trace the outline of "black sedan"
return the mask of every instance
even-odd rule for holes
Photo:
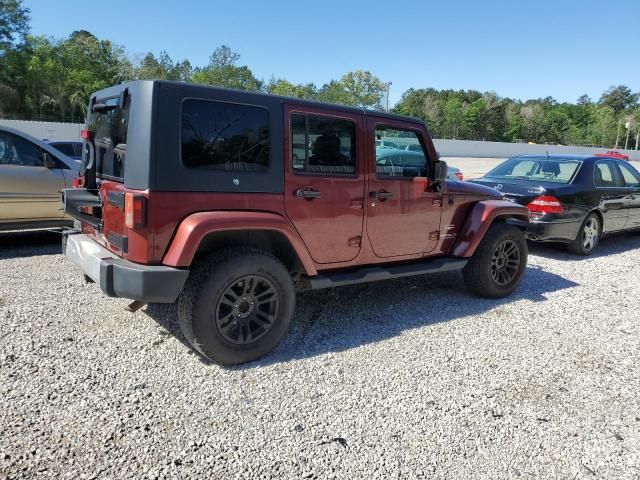
[[[569,250],[576,254],[587,255],[593,252],[603,234],[640,228],[640,173],[627,162],[619,159],[595,156],[539,155],[524,155],[511,158],[473,182],[493,187],[501,191],[506,199],[527,206],[530,212],[531,222],[526,233],[529,240],[561,242],[567,243]]]

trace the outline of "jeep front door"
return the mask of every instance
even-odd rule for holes
[[[286,173],[285,178],[285,208],[288,216],[300,234],[315,262],[322,264],[351,261],[356,257],[360,250],[363,228],[363,209],[365,181],[362,158],[362,141],[358,132],[362,131],[363,116],[355,114],[328,112],[323,109],[285,106]]]
[[[424,148],[425,142],[420,131],[408,129],[404,126],[394,125],[376,118],[369,118],[367,124],[369,157],[367,213],[367,234],[376,256],[385,258],[429,253],[436,247],[439,237],[440,219],[442,203],[442,193],[434,191],[428,187],[427,173],[429,157]]]

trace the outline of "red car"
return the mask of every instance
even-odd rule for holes
[[[618,152],[614,150],[610,150],[605,153],[596,153],[595,156],[604,157],[608,157],[623,160],[629,161],[629,156]]]

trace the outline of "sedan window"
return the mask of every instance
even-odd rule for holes
[[[618,162],[618,165],[622,174],[625,185],[629,187],[636,187],[640,186],[640,174],[631,166],[625,162]]]
[[[554,159],[540,158],[532,158],[513,158],[506,161],[487,174],[486,177],[502,179],[509,179],[558,183],[568,183],[572,180],[579,168],[582,162],[577,160],[558,158]]]
[[[613,161],[600,161],[596,163],[594,171],[594,182],[597,187],[607,188],[608,187],[619,187],[623,186],[623,182],[618,173],[615,165]]]
[[[43,167],[41,149],[28,141],[16,136],[4,133],[0,133],[0,164],[36,167]]]

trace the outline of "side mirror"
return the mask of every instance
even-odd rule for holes
[[[42,155],[43,166],[49,169],[53,169],[58,167],[57,163],[54,158],[52,158],[50,154],[46,152],[43,152]]]
[[[445,161],[439,161],[434,162],[433,175],[433,182],[442,182],[446,181],[448,174],[448,167]]]

